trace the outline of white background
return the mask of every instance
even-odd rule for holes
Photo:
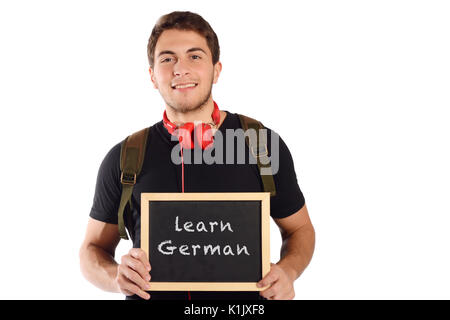
[[[445,1],[171,1],[44,1],[0,1],[0,66],[1,148],[0,299],[123,299],[122,295],[103,292],[84,280],[79,270],[78,254],[92,203],[98,167],[109,149],[128,135],[161,119],[164,108],[163,100],[149,80],[146,46],[153,25],[160,16],[175,10],[189,10],[200,14],[214,27],[220,42],[223,71],[212,95],[222,109],[255,117],[280,134],[292,152],[299,184],[305,196],[312,221],[316,230],[316,248],[312,262],[295,284],[297,299],[450,299],[450,206],[448,201],[450,188],[449,114],[450,100],[450,4]],[[280,242],[276,227],[272,224],[272,263],[277,261]],[[118,256],[128,251],[131,242],[121,241]]]

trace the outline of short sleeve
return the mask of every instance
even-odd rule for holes
[[[122,189],[120,182],[120,151],[121,145],[119,142],[107,153],[100,166],[97,177],[95,191],[92,208],[91,207],[90,217],[97,220],[108,223],[117,224],[118,220],[117,214],[119,206]]]
[[[267,133],[269,154],[271,159],[272,171],[274,174],[274,180],[276,191],[276,195],[270,198],[271,217],[279,219],[287,217],[295,213],[303,207],[305,203],[304,197],[298,183],[293,161],[291,154],[287,146],[280,136],[276,132],[269,129]],[[276,153],[278,149],[278,160]]]

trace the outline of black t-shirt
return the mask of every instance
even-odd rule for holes
[[[131,215],[132,224],[127,226],[133,240],[133,248],[140,248],[140,193],[145,192],[182,192],[182,165],[173,163],[171,156],[173,148],[179,143],[173,140],[161,121],[150,128],[144,160],[144,164],[133,190]],[[238,162],[237,153],[238,144],[234,142],[234,161],[227,161],[226,152],[227,148],[223,148],[223,163],[208,164],[204,162],[198,164],[198,154],[184,151],[183,155],[184,165],[184,192],[260,192],[264,191],[258,166],[249,162],[250,153],[246,145],[245,163]],[[121,196],[122,187],[120,181],[120,151],[121,143],[119,142],[108,152],[100,166],[97,179],[93,204],[90,214],[91,218],[108,223],[117,224],[119,220],[117,214]],[[287,217],[301,209],[305,203],[303,195],[298,184],[291,155],[286,145],[280,137],[278,141],[279,147],[279,164],[274,179],[276,190],[276,195],[270,198],[270,213],[273,218],[282,218]],[[190,292],[191,299],[259,299],[259,292]],[[226,111],[227,115],[219,128],[223,138],[223,146],[226,146],[227,136],[226,129],[237,129],[241,127],[239,118],[237,114]],[[188,292],[150,292],[152,300],[161,299],[188,299]],[[272,132],[267,126],[267,145],[269,158],[272,154],[271,149]]]

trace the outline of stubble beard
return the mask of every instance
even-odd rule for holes
[[[211,90],[209,90],[209,93],[204,96],[200,101],[199,103],[193,105],[191,104],[186,104],[180,103],[182,104],[173,105],[167,102],[165,103],[176,113],[180,113],[184,114],[190,112],[198,110],[201,110],[206,104],[211,96]]]

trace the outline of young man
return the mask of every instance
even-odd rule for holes
[[[189,12],[173,12],[160,18],[153,30],[148,45],[151,81],[165,102],[164,119],[151,127],[144,158],[144,166],[133,189],[131,223],[127,225],[133,240],[133,248],[117,262],[114,258],[115,248],[120,240],[117,215],[122,189],[119,164],[120,154],[120,143],[116,144],[105,157],[99,169],[93,206],[90,215],[85,239],[80,250],[81,273],[92,283],[103,290],[123,293],[129,298],[158,299],[257,299],[262,297],[268,299],[293,299],[295,294],[293,284],[310,262],[314,250],[315,236],[302,193],[298,185],[292,159],[287,147],[280,138],[278,150],[271,150],[272,146],[268,144],[269,154],[279,152],[279,168],[273,176],[277,194],[270,199],[271,216],[279,227],[283,239],[280,262],[272,265],[269,273],[258,283],[269,288],[261,292],[152,292],[148,283],[151,279],[151,263],[145,253],[140,248],[140,193],[145,192],[224,192],[262,192],[261,176],[256,164],[215,163],[211,164],[188,162],[180,164],[172,161],[174,147],[180,146],[183,141],[174,137],[170,126],[180,126],[192,122],[215,123],[215,134],[224,133],[226,129],[237,129],[241,127],[238,115],[219,109],[211,94],[213,84],[217,83],[222,67],[219,57],[219,43],[216,35],[208,23],[199,15]],[[268,129],[268,141],[273,133]]]

